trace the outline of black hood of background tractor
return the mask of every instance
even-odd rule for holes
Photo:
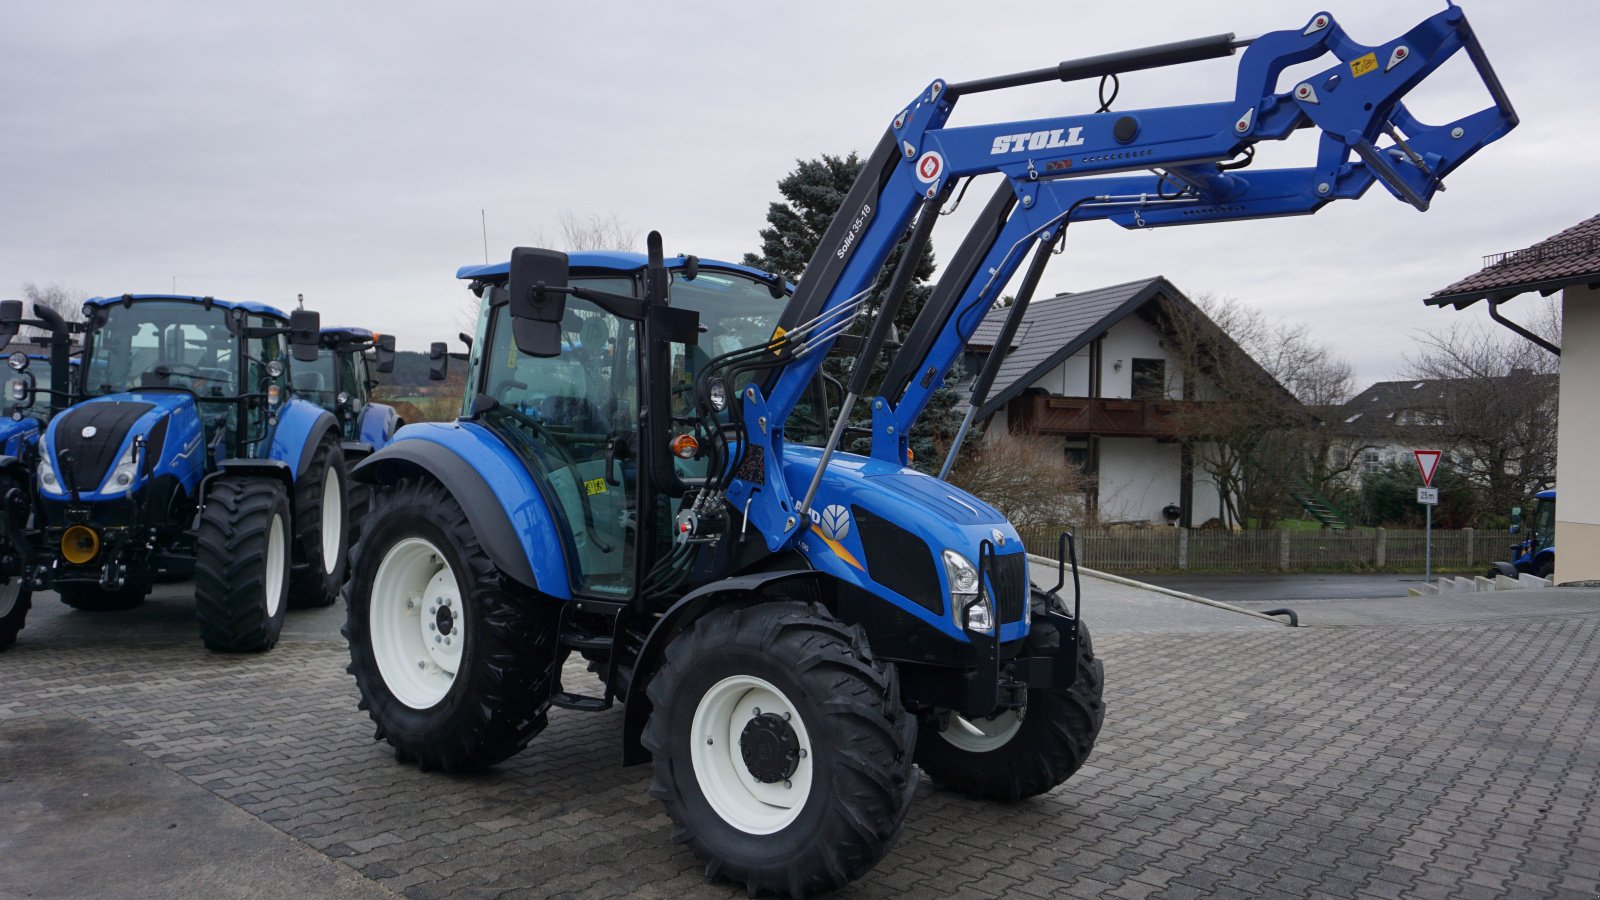
[[[141,416],[155,408],[155,404],[137,401],[104,401],[85,403],[64,413],[56,427],[54,442],[56,461],[65,485],[71,485],[81,492],[90,493],[98,491],[108,472],[118,457],[129,430]],[[159,456],[161,442],[165,435],[167,421],[164,417],[151,431],[149,451]],[[69,452],[73,462],[70,473],[62,457]],[[91,437],[83,437],[83,430],[91,425],[94,429]]]

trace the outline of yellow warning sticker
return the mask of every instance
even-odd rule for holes
[[[1349,62],[1353,77],[1360,77],[1378,69],[1378,64],[1375,53],[1369,53]]]
[[[606,493],[608,489],[603,476],[585,481],[584,485],[587,495],[592,496],[599,494]]]
[[[783,345],[783,339],[786,334],[786,330],[781,327],[776,327],[772,337],[769,342],[773,344],[773,351],[776,356],[781,352]]]

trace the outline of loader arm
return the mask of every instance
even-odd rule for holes
[[[871,406],[874,456],[904,464],[906,435],[1002,288],[1032,252],[1035,262],[1026,294],[1031,294],[1053,245],[1068,222],[1106,218],[1128,229],[1313,213],[1331,200],[1358,198],[1376,181],[1397,197],[1425,211],[1446,174],[1516,125],[1518,119],[1461,10],[1451,5],[1385,45],[1367,46],[1352,41],[1328,13],[1317,13],[1302,27],[1244,40],[1222,35],[1064,63],[1055,67],[963,83],[935,81],[895,116],[825,234],[782,316],[774,339],[744,364],[765,369],[738,397],[739,451],[720,487],[776,551],[807,526],[808,506],[866,384],[940,209],[960,179],[999,172],[1005,179],[936,285]],[[945,125],[959,96],[1054,80],[1067,81],[1232,55],[1243,48],[1233,99],[1221,102],[958,127]],[[827,351],[865,306],[891,250],[904,239],[908,244],[858,351],[842,407],[809,486],[790,485],[781,468],[785,422],[806,396]],[[1492,106],[1444,125],[1421,124],[1400,102],[1404,95],[1461,49],[1467,52],[1494,101]],[[1305,127],[1321,130],[1313,165],[1236,174],[1237,159],[1259,141],[1284,139]],[[1330,67],[1278,94],[1275,85],[1284,68],[1332,54]]]

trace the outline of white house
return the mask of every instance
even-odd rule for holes
[[[1066,462],[1081,465],[1094,486],[1087,502],[1102,522],[1135,522],[1197,526],[1225,516],[1219,492],[1201,461],[1209,447],[1194,430],[1196,405],[1214,400],[1218,394],[1210,383],[1184,384],[1183,367],[1168,348],[1172,310],[1210,320],[1164,277],[1154,278],[1035,300],[1026,311],[988,397],[975,415],[991,434],[996,429],[1058,442]],[[967,372],[976,372],[994,347],[1007,311],[993,310],[968,342]],[[1223,336],[1221,352],[1244,354]],[[1266,373],[1251,363],[1251,368],[1277,388]]]

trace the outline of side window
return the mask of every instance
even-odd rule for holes
[[[1134,358],[1131,362],[1131,397],[1136,400],[1161,400],[1166,396],[1165,360],[1155,359]]]
[[[277,395],[281,404],[287,397],[285,374],[272,376],[268,364],[275,361],[280,363],[279,373],[288,373],[284,334],[247,338],[243,342],[245,350],[244,371],[245,381],[241,393]],[[254,438],[265,434],[265,417],[270,405],[265,399],[248,403],[249,435]],[[247,322],[250,328],[263,328],[281,326],[281,322],[274,321],[258,315],[247,316]]]

